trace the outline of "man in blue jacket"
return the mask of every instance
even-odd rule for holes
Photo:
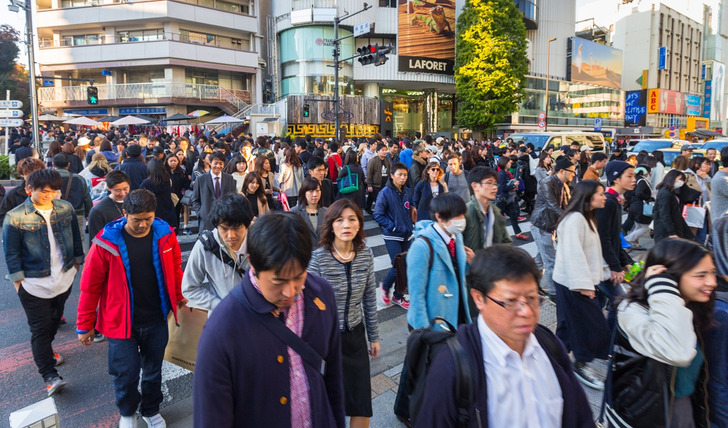
[[[405,186],[408,176],[408,168],[402,163],[396,163],[391,167],[390,178],[384,188],[379,192],[372,218],[381,226],[384,242],[392,263],[396,255],[408,250],[413,229],[412,212],[415,208],[411,206],[412,200],[411,189]],[[390,297],[390,291],[396,278],[397,272],[393,265],[382,282],[382,299],[385,305],[396,304],[405,309],[409,309],[409,303],[404,296],[395,290],[394,295]]]
[[[308,427],[341,428],[345,427],[343,382],[341,363],[341,347],[334,293],[330,284],[322,278],[306,272],[312,252],[312,242],[308,228],[300,216],[293,213],[272,212],[261,217],[251,226],[247,235],[247,246],[250,268],[239,285],[218,305],[206,324],[199,343],[193,387],[194,427]],[[274,238],[279,245],[270,245]]]
[[[474,404],[467,410],[468,418],[467,427],[504,427],[515,428],[538,427],[562,427],[579,428],[594,427],[591,410],[584,391],[573,373],[566,350],[550,330],[538,324],[540,304],[543,298],[538,291],[540,272],[532,258],[522,249],[505,245],[496,245],[477,252],[472,262],[469,277],[472,286],[471,294],[479,311],[479,317],[471,324],[461,326],[457,332],[457,340],[465,351],[472,376]],[[413,415],[415,421],[426,421],[425,426],[441,427],[456,427],[458,417],[456,379],[458,373],[451,352],[446,349],[438,353],[430,367],[426,380],[426,390],[418,415]]]

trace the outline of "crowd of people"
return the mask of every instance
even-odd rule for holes
[[[541,147],[510,141],[463,141],[429,137],[397,140],[380,136],[338,142],[309,137],[283,138],[222,135],[134,135],[116,130],[95,133],[54,128],[44,130],[47,152],[32,151],[27,135],[12,141],[21,184],[5,193],[0,208],[6,266],[28,320],[33,357],[50,396],[67,386],[57,368],[65,359],[52,348],[76,274],[81,272],[76,330],[83,346],[109,340],[109,365],[122,427],[135,427],[137,411],[151,428],[167,426],[160,413],[162,360],[169,337],[168,318],[192,307],[209,314],[197,348],[193,393],[195,426],[242,426],[343,427],[367,427],[372,416],[370,362],[381,354],[376,299],[405,308],[409,330],[427,329],[440,318],[457,328],[456,336],[472,372],[474,400],[466,411],[459,411],[457,368],[462,362],[446,351],[433,358],[418,415],[411,415],[403,382],[393,410],[402,422],[419,426],[579,427],[596,425],[582,386],[604,390],[606,417],[613,426],[728,427],[728,234],[728,167],[722,169],[715,153],[693,158],[689,147],[669,166],[660,152],[609,155],[578,144]],[[375,279],[373,254],[364,231],[365,214],[379,225],[392,266],[379,284]],[[538,324],[540,307],[547,298],[556,304],[556,334]],[[197,238],[183,271],[178,235],[195,233]],[[613,358],[605,384],[588,363]],[[512,244],[533,240],[539,251],[535,258]],[[646,251],[647,235],[654,235],[654,247]],[[519,227],[529,219],[530,235]]]

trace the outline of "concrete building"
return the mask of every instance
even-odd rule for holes
[[[261,42],[258,2],[251,0],[36,0],[38,12],[35,19],[40,48],[36,57],[45,83],[54,85],[39,88],[39,102],[43,110],[54,110],[59,114],[77,113],[92,116],[142,114],[158,118],[199,109],[234,114],[261,101],[261,50],[265,48]],[[99,105],[89,106],[86,99],[86,81],[64,80],[60,78],[91,79],[99,91]]]

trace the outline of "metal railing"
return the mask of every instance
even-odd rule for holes
[[[223,101],[233,105],[235,109],[239,111],[245,109],[249,105],[229,90],[220,86],[212,85],[165,82],[140,83],[107,85],[95,85],[98,89],[99,101],[107,100],[140,99],[151,99],[172,97],[183,98],[194,98],[202,100]],[[86,86],[59,86],[38,88],[38,99],[42,103],[77,101],[87,101]]]
[[[43,38],[39,40],[39,47],[42,49],[60,47],[76,47],[105,44],[110,43],[130,43],[164,41],[177,41],[182,42],[242,51],[249,51],[250,45],[249,40],[241,38],[233,38],[214,35],[208,35],[197,33],[188,33],[154,32],[147,30],[145,32],[116,34],[116,36],[107,38],[103,35],[87,35],[83,42],[83,44],[69,36],[59,40],[55,40],[50,38]]]

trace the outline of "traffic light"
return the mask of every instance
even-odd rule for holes
[[[304,104],[303,109],[303,117],[308,118],[310,115],[310,108],[309,104]]]
[[[87,100],[88,104],[92,104],[94,105],[98,104],[98,88],[94,86],[88,86],[87,89]]]
[[[377,45],[366,45],[356,49],[360,56],[358,60],[362,66],[373,64],[375,61],[375,56],[377,49]]]
[[[376,51],[375,59],[375,63],[374,61],[375,66],[380,66],[386,63],[388,59],[387,54],[391,53],[393,47],[392,45],[380,46],[375,45]]]

